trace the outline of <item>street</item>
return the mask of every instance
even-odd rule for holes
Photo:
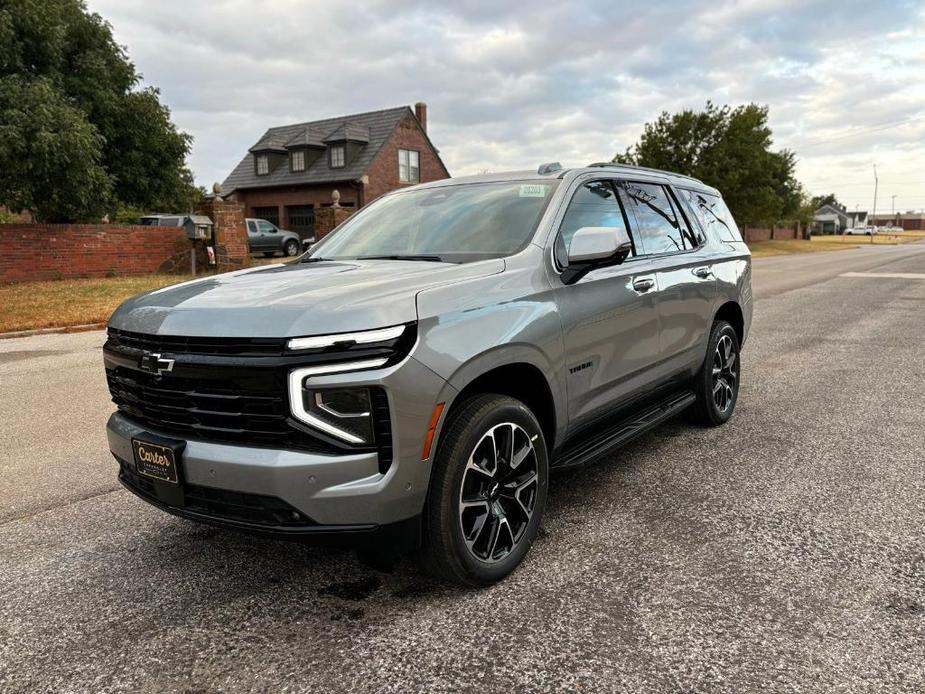
[[[466,591],[430,584],[407,559],[385,574],[361,565],[351,552],[267,541],[180,520],[148,506],[120,487],[104,432],[111,405],[102,367],[103,331],[0,340],[0,691],[547,691],[925,691],[925,242],[754,260],[755,319],[743,353],[743,382],[736,413],[725,427],[704,430],[675,419],[595,466],[553,477],[541,536],[517,573],[490,590]]]

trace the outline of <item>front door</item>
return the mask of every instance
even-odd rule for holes
[[[634,240],[634,250],[623,264],[592,270],[574,284],[559,286],[556,290],[563,331],[570,426],[580,425],[601,415],[614,413],[621,403],[629,401],[653,384],[652,365],[658,359],[659,335],[656,283],[651,262],[641,254],[622,200],[611,179],[588,181],[575,192],[563,219],[555,247],[556,264],[564,268],[571,238],[579,228],[589,226],[623,227]]]
[[[247,235],[250,249],[252,252],[260,250],[260,235],[258,229],[256,220],[252,219],[248,219],[246,223],[247,227]]]

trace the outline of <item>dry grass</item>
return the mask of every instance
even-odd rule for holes
[[[834,237],[815,237],[811,240],[782,239],[778,240],[756,241],[748,243],[753,257],[762,257],[791,254],[839,250],[845,250],[858,246],[857,242],[852,245],[846,244],[839,241],[830,242],[826,240]]]
[[[144,276],[34,282],[0,286],[0,332],[4,332],[105,322],[120,303],[131,296],[148,290],[183,281],[189,277],[174,275],[148,275]]]
[[[749,244],[753,257],[763,257],[799,253],[839,250],[844,250],[870,244],[881,244],[893,245],[917,241],[925,237],[925,232],[904,232],[895,234],[879,234],[871,237],[863,236],[838,236],[832,235],[814,236],[809,240],[786,239],[782,240],[754,241]]]
[[[871,236],[850,235],[814,236],[811,241],[815,242],[824,241],[828,243],[843,243],[851,245],[874,244],[883,244],[892,245],[913,242],[925,237],[925,232],[902,232],[900,233],[881,233]]]

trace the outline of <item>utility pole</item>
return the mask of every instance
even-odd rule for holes
[[[878,191],[878,179],[877,175],[876,164],[874,164],[873,167],[875,182],[874,198],[873,207],[873,212],[871,222],[871,226],[870,243],[873,243],[875,222],[873,218],[876,216],[877,199]]]
[[[895,194],[891,196],[891,225],[896,226],[895,211],[895,198],[898,196]]]

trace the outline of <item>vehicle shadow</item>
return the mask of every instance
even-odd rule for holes
[[[112,598],[147,603],[148,607],[168,612],[178,605],[207,612],[221,605],[249,599],[258,600],[269,614],[278,611],[281,619],[322,614],[335,621],[363,619],[372,604],[380,616],[401,605],[415,604],[472,592],[466,589],[439,584],[421,573],[413,557],[400,557],[390,566],[370,566],[349,549],[315,547],[296,542],[271,540],[167,516],[132,549],[126,569],[130,574],[151,578],[124,587],[126,594]],[[652,443],[649,434],[590,466],[552,475],[545,518],[533,551],[541,550],[562,541],[553,529],[587,521],[581,517],[589,497],[612,495],[619,476],[634,473],[639,452]],[[662,437],[687,428],[669,421],[657,433]]]

